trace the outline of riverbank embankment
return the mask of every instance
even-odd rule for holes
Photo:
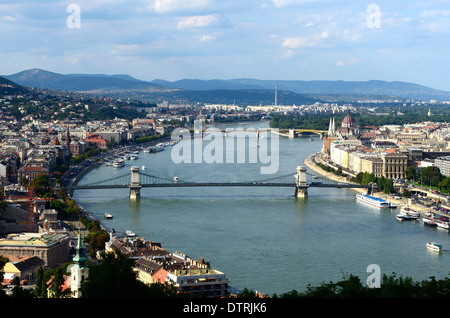
[[[322,162],[319,156],[315,153],[307,157],[304,161],[305,166],[311,170],[315,173],[330,180],[338,182],[342,182],[349,183],[347,177],[343,176],[339,176],[331,172],[327,172],[317,165],[318,162]],[[400,199],[396,196],[394,196],[380,192],[370,194],[374,196],[395,204],[399,208],[407,206],[416,211],[421,212],[429,211],[431,209],[423,205],[414,203],[407,198],[400,197]],[[366,193],[368,189],[358,188],[349,188],[349,189],[358,193]]]

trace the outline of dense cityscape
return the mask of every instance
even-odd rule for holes
[[[148,286],[158,286],[160,295],[180,295],[216,297],[238,297],[229,290],[229,278],[219,269],[211,268],[209,262],[202,258],[195,261],[181,251],[168,251],[163,248],[164,242],[153,242],[147,238],[138,237],[132,232],[121,235],[102,228],[102,217],[91,215],[75,202],[61,186],[79,180],[95,166],[105,163],[104,158],[123,149],[140,150],[167,139],[176,127],[192,128],[193,120],[199,120],[210,126],[218,123],[254,121],[269,121],[272,128],[291,130],[310,129],[320,131],[323,141],[322,151],[313,158],[311,169],[321,174],[333,172],[331,178],[344,178],[345,182],[374,183],[379,185],[378,193],[410,198],[413,191],[405,182],[417,182],[443,203],[438,206],[443,216],[450,188],[448,139],[450,126],[447,122],[435,122],[433,112],[442,112],[447,104],[435,101],[425,102],[412,102],[416,110],[411,111],[418,121],[409,123],[409,116],[399,111],[411,100],[374,100],[370,103],[316,103],[305,105],[239,105],[197,103],[190,105],[165,102],[158,104],[126,99],[57,92],[40,89],[27,89],[8,83],[3,86],[11,90],[1,97],[1,166],[2,196],[0,252],[2,256],[3,293],[20,295],[23,290],[36,297],[87,297],[96,293],[82,284],[93,270],[92,266],[102,266],[102,260],[110,259],[110,252],[134,261],[130,264],[136,280]],[[398,118],[408,120],[403,124],[382,124],[380,118],[391,118],[393,110]],[[252,297],[268,297],[246,290],[243,294]],[[414,204],[422,206],[430,206],[416,198]],[[383,125],[376,128],[374,121]],[[431,121],[422,122],[423,116]]]

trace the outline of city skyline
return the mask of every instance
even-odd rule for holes
[[[0,5],[0,29],[4,43],[0,52],[3,74],[7,75],[33,68],[39,68],[58,73],[127,74],[142,80],[162,79],[172,81],[186,78],[197,79],[217,79],[250,78],[276,80],[338,80],[355,81],[378,80],[411,82],[438,89],[450,91],[450,84],[446,80],[446,74],[450,69],[447,57],[450,20],[449,0],[413,1],[407,3],[383,1],[352,2],[348,1],[306,0],[219,1],[215,0],[135,0],[126,2],[117,0],[90,1],[84,0],[64,1],[46,0],[36,3],[30,0],[6,1]]]

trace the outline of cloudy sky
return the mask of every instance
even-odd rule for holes
[[[450,0],[371,1],[325,0],[71,0],[67,1],[47,0],[2,0],[0,4],[0,58],[1,74],[9,75],[29,68],[39,68],[60,73],[86,73],[127,74],[143,80],[163,79],[174,80],[185,78],[214,79],[249,78],[277,80],[368,80],[372,79],[413,82],[439,89],[450,90]]]

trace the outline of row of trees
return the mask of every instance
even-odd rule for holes
[[[409,181],[416,181],[425,186],[435,187],[439,189],[439,191],[446,193],[450,193],[450,178],[442,175],[439,168],[434,166],[426,167],[419,172],[418,173],[414,167],[410,166],[405,169],[405,178]],[[384,176],[378,177],[371,173],[365,172],[359,172],[356,177],[351,178],[351,181],[359,184],[366,185],[372,183],[376,183],[380,191],[389,194],[394,192],[394,184],[392,179],[385,178]],[[323,164],[317,163],[323,170],[334,173],[337,175],[342,175],[342,169],[337,170]]]
[[[372,113],[368,113],[362,108],[352,114],[357,124],[362,128],[373,126],[379,127],[385,125],[402,125],[427,121],[438,122],[448,122],[449,118],[448,115],[450,110],[450,106],[446,105],[423,107],[398,107],[393,105],[379,108],[381,113],[376,116]],[[270,122],[270,128],[288,129],[293,128],[328,130],[330,119],[334,116],[336,123],[340,123],[347,114],[306,114],[304,115],[273,115]],[[430,108],[432,114],[429,118],[428,111]]]
[[[388,179],[383,176],[381,177],[376,177],[374,174],[366,172],[359,172],[356,177],[352,177],[351,180],[353,182],[364,185],[368,185],[372,183],[376,183],[379,190],[387,194],[394,192],[394,184],[392,179]],[[329,166],[325,165],[321,163],[315,163],[324,170],[335,174],[339,176],[343,176],[342,168],[335,169]]]
[[[421,170],[419,174],[414,174],[406,176],[409,180],[416,181],[425,186],[436,187],[441,191],[446,193],[450,192],[450,180],[447,176],[442,175],[439,168],[434,166],[426,167]]]
[[[391,194],[394,190],[394,184],[392,179],[385,178],[384,176],[378,177],[371,173],[365,172],[361,172],[357,174],[357,176],[352,178],[351,181],[364,185],[368,185],[371,183],[376,183],[377,185],[379,190],[382,191],[387,194]]]

